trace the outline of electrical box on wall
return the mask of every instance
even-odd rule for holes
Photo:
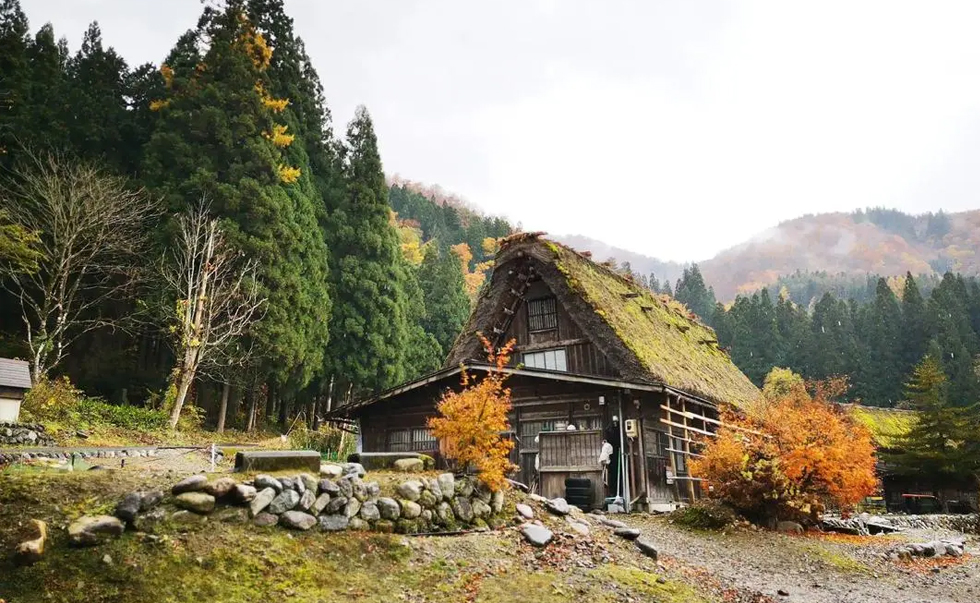
[[[624,423],[625,433],[627,437],[633,438],[638,435],[637,421],[634,419],[627,419]]]

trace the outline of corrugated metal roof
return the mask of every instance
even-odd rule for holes
[[[26,361],[0,358],[0,387],[5,387],[29,389],[32,387],[29,366]]]

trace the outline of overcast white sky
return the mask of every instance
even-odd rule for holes
[[[441,186],[490,211],[553,234],[584,234],[663,259],[702,260],[774,224],[802,214],[882,205],[915,212],[980,208],[980,2],[750,2],[514,0],[488,2],[399,0],[286,0],[322,80],[338,133],[362,103],[374,117],[386,172]],[[89,21],[99,20],[105,39],[132,64],[161,61],[180,33],[194,26],[201,9],[199,0],[21,0],[34,30],[49,20],[75,50]]]

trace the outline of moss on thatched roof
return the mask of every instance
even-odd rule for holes
[[[665,295],[655,294],[610,269],[563,245],[541,238],[534,233],[517,235],[503,241],[495,264],[502,272],[508,262],[517,258],[532,258],[539,262],[538,272],[570,313],[598,347],[609,356],[625,378],[660,383],[714,402],[742,405],[758,396],[760,391],[731,361],[727,353],[719,347],[714,330],[700,323],[684,305]],[[490,282],[460,340],[478,330],[490,328],[486,320],[496,311],[482,306],[492,306],[499,301],[499,284]],[[458,341],[448,361],[456,364],[465,358],[455,349],[461,347]],[[497,270],[491,280],[497,280]]]
[[[904,436],[908,434],[916,419],[916,415],[914,411],[886,408],[855,405],[848,405],[849,413],[860,423],[864,425],[869,429],[876,444],[882,448],[895,448]]]

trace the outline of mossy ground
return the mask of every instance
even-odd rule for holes
[[[534,600],[543,603],[584,599],[601,602],[648,600],[653,601],[708,601],[689,586],[664,575],[653,563],[639,555],[626,543],[616,540],[616,561],[591,567],[539,565],[532,548],[522,542],[515,529],[455,537],[408,537],[395,534],[297,532],[210,520],[203,526],[181,534],[166,527],[152,537],[131,532],[95,548],[69,549],[64,527],[81,514],[108,513],[125,492],[140,488],[160,487],[181,477],[110,471],[58,474],[23,471],[0,474],[0,600],[15,603],[36,601],[135,602],[207,601],[211,603],[281,600],[386,602],[391,601],[501,602]],[[46,520],[51,536],[44,559],[33,567],[15,567],[7,554],[26,534],[31,517]]]

